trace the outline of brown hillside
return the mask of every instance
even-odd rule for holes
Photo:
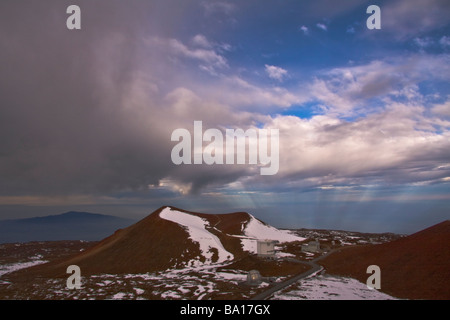
[[[353,277],[365,283],[370,275],[365,273],[369,265],[378,265],[381,270],[381,291],[396,297],[410,299],[450,299],[450,222],[448,220],[411,235],[391,242],[378,245],[352,247],[346,248],[327,257],[320,262],[326,269],[327,273]]]
[[[67,266],[74,264],[79,266],[83,275],[88,275],[104,273],[118,274],[129,273],[143,273],[163,270],[180,267],[185,263],[201,255],[198,244],[190,240],[188,232],[181,226],[173,222],[160,218],[159,213],[166,207],[162,207],[138,222],[124,229],[120,229],[94,246],[75,256],[58,262],[52,262],[18,271],[16,276],[24,277],[36,275],[43,277],[67,277],[66,270]],[[226,250],[233,253],[236,259],[244,255],[238,238],[232,237],[226,234],[241,234],[241,226],[251,217],[246,213],[217,214],[213,215],[190,212],[172,207],[172,209],[196,215],[209,220],[211,227],[208,231],[218,236]]]

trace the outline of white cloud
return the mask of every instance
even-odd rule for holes
[[[309,34],[309,30],[308,27],[307,27],[303,25],[299,28],[305,35],[308,35]]]
[[[222,128],[229,125],[245,128],[258,124],[268,128],[280,129],[280,170],[273,181],[287,188],[293,188],[297,186],[333,188],[341,189],[345,186],[373,183],[439,181],[450,175],[449,170],[434,170],[441,159],[449,159],[450,135],[444,122],[439,122],[439,116],[425,117],[426,110],[417,95],[417,83],[425,79],[449,79],[448,55],[432,56],[420,55],[380,61],[322,71],[310,86],[305,87],[302,94],[276,86],[263,87],[237,76],[221,76],[208,83],[191,81],[176,85],[170,83],[171,90],[161,86],[171,78],[165,77],[158,83],[160,90],[141,103],[148,111],[148,117],[143,116],[138,119],[153,118],[152,126],[157,125],[173,128],[181,127],[190,128],[194,120],[203,120],[205,128]],[[211,191],[214,187],[237,181],[249,184],[263,178],[247,167],[234,168],[229,166],[209,167],[180,166],[165,173],[157,186],[183,194],[194,192],[203,188]],[[179,41],[165,39],[157,43],[164,53],[196,60],[200,66],[212,67],[211,71],[218,70],[216,66],[218,53],[213,48],[197,47],[186,45]],[[305,102],[309,98],[319,100],[324,106],[324,113],[305,120],[292,116],[280,116],[273,118],[264,114],[267,108],[285,108]],[[339,118],[344,114],[353,114],[360,109],[359,119],[348,122]],[[372,111],[367,101],[374,98],[379,100],[381,107]],[[408,100],[402,103],[393,102],[393,96]],[[157,100],[153,96],[160,95],[169,92],[163,99]],[[159,101],[150,111],[148,107],[153,100]],[[435,106],[434,113],[442,112],[441,107]],[[130,99],[137,99],[134,90],[130,95]],[[197,37],[198,43],[208,39]],[[180,71],[175,78],[184,77]],[[438,134],[434,126],[441,126]],[[281,74],[281,80],[286,76],[287,72]]]
[[[436,105],[432,108],[432,112],[439,115],[450,117],[450,100],[448,100],[445,103]]]
[[[229,52],[233,50],[233,47],[229,44],[227,43],[210,41],[207,37],[201,34],[198,34],[192,38],[191,42],[194,46],[210,50],[223,57],[224,52]],[[216,71],[210,66],[204,66],[204,65],[200,68],[207,70],[208,72],[216,74]]]
[[[204,62],[208,63],[213,66],[221,68],[228,67],[226,59],[222,56],[218,54],[213,50],[199,49],[192,49],[188,47],[179,41],[175,39],[170,39],[168,42],[171,49],[176,53],[184,56],[190,58],[200,60]]]
[[[199,67],[203,70],[215,75],[216,75],[217,69],[224,69],[229,67],[227,59],[212,48],[211,49],[212,44],[202,35],[197,35],[192,40],[194,44],[202,48],[197,47],[193,48],[188,46],[176,39],[171,39],[154,37],[148,40],[148,43],[152,46],[160,49],[165,50],[174,55],[196,60],[200,62]]]
[[[414,38],[414,43],[421,48],[423,48],[431,46],[435,43],[434,42],[430,37],[421,38],[418,37]]]
[[[316,26],[320,29],[324,31],[327,31],[328,30],[326,25],[322,23],[317,23]]]
[[[312,100],[316,100],[322,103],[325,111],[337,115],[351,115],[357,113],[359,109],[364,113],[370,112],[369,101],[375,99],[384,104],[385,100],[397,100],[404,99],[419,102],[422,97],[419,92],[418,86],[420,82],[433,79],[446,81],[450,80],[450,71],[449,62],[450,56],[446,55],[435,56],[422,54],[409,56],[401,59],[392,59],[388,61],[376,60],[366,64],[332,69],[324,72],[316,78],[308,88]]]
[[[280,82],[284,80],[282,79],[287,76],[288,72],[284,69],[280,67],[269,65],[266,64],[265,66],[265,70],[267,74],[268,74],[270,78],[280,81]]]
[[[220,100],[227,104],[234,106],[244,107],[248,110],[259,111],[264,111],[264,108],[277,107],[288,108],[294,104],[298,104],[306,101],[306,96],[299,92],[291,92],[285,88],[277,87],[263,87],[252,84],[241,78],[233,75],[232,77],[224,78],[223,85],[215,88],[206,88],[207,90],[206,94],[213,94],[215,98]]]
[[[193,37],[192,41],[195,45],[200,46],[206,48],[212,48],[213,45],[212,45],[204,35],[198,34],[197,35]]]
[[[185,183],[181,182],[168,178],[164,178],[160,180],[158,187],[161,188],[168,189],[179,194],[184,195],[188,194],[191,191],[192,187],[192,183]],[[149,186],[150,189],[155,188],[155,186]]]
[[[444,47],[449,47],[450,45],[450,37],[447,36],[443,36],[439,41],[440,44]]]
[[[176,123],[192,125],[194,120],[202,120],[205,124],[214,126],[219,125],[226,125],[244,123],[251,123],[253,114],[232,110],[230,106],[226,104],[218,102],[219,98],[214,91],[210,97],[208,97],[204,94],[199,93],[184,87],[178,87],[169,92],[163,99],[165,113],[171,120],[172,124]]]
[[[233,49],[233,48],[230,44],[226,43],[219,43],[221,44],[216,44],[216,46],[219,50],[224,51],[232,51]]]
[[[366,183],[396,183],[426,181],[438,181],[447,176],[450,170],[438,169],[439,165],[447,163],[450,152],[450,131],[439,132],[430,131],[424,114],[425,107],[394,103],[381,112],[364,117],[352,122],[347,122],[331,116],[315,116],[310,119],[302,119],[292,116],[279,116],[266,123],[266,127],[280,128],[280,154],[282,155],[279,173],[281,180],[295,177],[295,183],[305,186],[349,185]]]
[[[243,112],[230,112],[231,108],[200,96],[187,89],[179,88],[169,94],[166,101],[171,107],[165,110],[172,115],[172,123],[177,119],[186,125],[194,118],[204,119],[204,127],[222,128],[226,123],[245,128],[257,121],[263,124],[263,128],[275,128],[280,130],[280,170],[273,182],[287,188],[307,187],[342,190],[351,190],[353,186],[372,184],[378,185],[394,183],[437,183],[450,175],[448,164],[450,153],[450,123],[438,132],[433,127],[439,123],[439,119],[426,117],[426,108],[420,105],[391,102],[378,112],[363,116],[356,120],[349,122],[332,115],[318,115],[308,119],[302,119],[294,116],[260,117],[257,113]],[[160,180],[159,188],[166,188],[184,195],[192,191],[197,183],[197,177],[204,175],[207,169],[210,179],[206,184],[211,187],[223,185],[224,176],[229,179],[228,184],[239,183],[254,185],[256,180],[263,179],[247,167],[241,169],[230,166],[213,167],[198,167],[186,168],[180,167],[170,173],[171,178]],[[250,100],[254,102],[260,99],[270,98],[276,101],[276,97],[262,96],[263,91],[250,93]],[[244,92],[250,92],[243,87],[255,89],[252,85],[244,82],[239,84]],[[229,93],[235,91],[229,86],[225,91]],[[236,82],[243,81],[235,78]],[[204,116],[211,113],[210,117]]]

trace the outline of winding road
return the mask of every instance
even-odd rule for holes
[[[310,261],[303,261],[290,258],[286,260],[307,265],[311,267],[310,269],[284,281],[276,284],[263,292],[251,298],[250,300],[264,300],[270,297],[272,294],[289,286],[300,280],[320,271],[324,268],[316,263],[316,262],[326,257],[334,252],[339,251],[344,248],[336,248]]]

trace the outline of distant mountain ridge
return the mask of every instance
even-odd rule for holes
[[[28,218],[3,220],[0,221],[0,243],[7,243],[37,241],[79,240],[95,241],[100,240],[118,229],[126,227],[135,222],[136,220],[101,214],[85,212],[70,211],[61,214]]]

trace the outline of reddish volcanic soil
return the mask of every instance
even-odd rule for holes
[[[266,277],[292,276],[308,270],[311,268],[309,265],[293,262],[282,260],[281,261],[261,259],[253,255],[249,255],[231,264],[218,269],[219,271],[228,269],[232,270],[234,269],[248,271],[256,269],[260,272],[261,276]]]
[[[366,273],[368,265],[378,265],[381,270],[381,291],[399,298],[414,299],[450,299],[450,221],[448,220],[406,237],[390,242],[378,245],[349,247],[332,254],[319,262],[325,267],[328,273],[352,277],[365,283],[370,275]]]
[[[173,222],[160,218],[159,214],[164,206],[140,221],[124,229],[117,230],[114,234],[104,239],[97,244],[74,257],[62,259],[16,272],[22,279],[31,277],[37,274],[41,277],[67,277],[66,270],[69,265],[78,265],[83,271],[83,275],[102,274],[143,273],[164,270],[171,268],[182,267],[184,263],[202,255],[197,244],[190,240],[188,232],[181,226]],[[250,216],[246,213],[217,214],[216,215],[195,213],[176,208],[172,209],[196,215],[208,220],[212,226],[209,231],[219,237],[225,249],[233,254],[237,259],[245,255],[242,249],[239,238],[229,236],[226,234],[241,234],[242,223],[248,221]],[[16,275],[12,272],[11,276]]]

